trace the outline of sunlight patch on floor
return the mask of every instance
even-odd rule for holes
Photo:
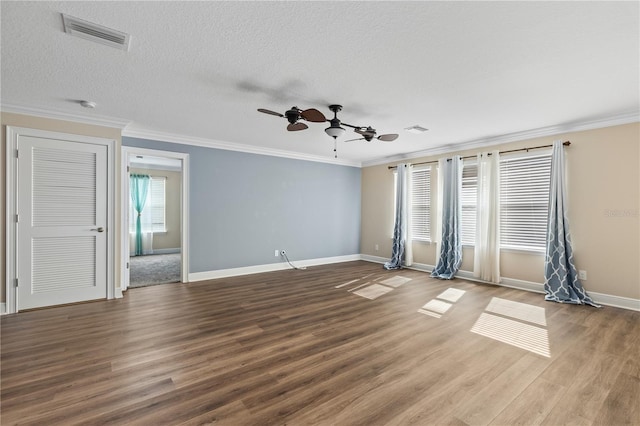
[[[544,326],[546,326],[545,308],[499,298],[493,297],[491,301],[485,310],[491,312],[501,315]]]
[[[421,307],[418,311],[420,313],[432,316],[439,318],[452,306],[452,304],[439,300],[433,299]]]
[[[349,292],[368,299],[373,300],[392,291],[413,279],[396,275],[390,277],[386,274],[378,277],[371,277],[375,274],[369,274],[361,278],[352,280],[339,284],[333,287],[339,289],[344,288]]]
[[[342,284],[337,285],[333,288],[340,288],[344,287],[348,285],[356,282],[360,280],[359,279],[355,279]]]
[[[441,318],[446,311],[464,295],[465,291],[453,288],[449,288],[433,299],[421,307],[417,312],[437,318]]]
[[[442,315],[437,313],[426,310],[425,310],[421,308],[416,312],[426,315],[431,316],[437,318],[441,318],[442,316]]]
[[[483,336],[547,357],[551,356],[546,322],[545,309],[541,307],[500,298],[493,297],[470,331]]]
[[[393,288],[385,286],[378,284],[374,284],[367,287],[365,287],[353,292],[355,294],[368,299],[373,300],[393,290]]]
[[[351,288],[352,289],[348,289],[348,292],[354,292],[354,291],[359,289],[363,287],[365,287],[371,284],[372,283],[368,281],[364,283]]]
[[[464,295],[465,291],[463,290],[453,288],[449,288],[439,295],[438,294],[437,299],[439,299],[447,301],[454,303],[456,302]]]
[[[395,276],[390,278],[389,278],[382,281],[380,283],[385,285],[388,286],[396,288],[412,280],[410,278],[399,276]]]

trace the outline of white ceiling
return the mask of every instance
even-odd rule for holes
[[[319,109],[329,117],[328,104],[339,103],[345,107],[338,117],[350,124],[375,127],[379,133],[400,133],[396,142],[338,142],[338,155],[344,161],[370,163],[422,151],[441,150],[511,134],[591,122],[635,121],[639,110],[640,2],[170,2],[1,2],[1,109],[128,123],[124,135],[156,135],[271,151],[279,150],[310,157],[333,158],[333,142],[324,132],[325,123],[309,123],[309,129],[299,132],[286,132],[286,119],[259,113],[257,107],[283,112],[293,106]],[[131,46],[127,52],[64,34],[60,12],[131,34]],[[418,124],[431,130],[415,136],[402,129]],[[81,108],[79,99],[97,102],[95,110]],[[349,132],[341,140],[358,136]]]

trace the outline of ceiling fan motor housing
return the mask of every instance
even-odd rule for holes
[[[293,107],[293,108],[285,112],[285,116],[289,122],[289,123],[294,124],[300,119],[300,111],[297,107]]]
[[[340,120],[336,118],[332,118],[334,119],[329,120],[330,124],[330,127],[340,127],[341,122],[340,121]]]

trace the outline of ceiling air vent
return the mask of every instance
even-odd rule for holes
[[[129,49],[130,35],[125,33],[74,17],[68,15],[62,14],[64,29],[66,33],[102,44],[120,49],[126,51]]]
[[[405,128],[405,130],[411,133],[418,134],[424,133],[424,132],[428,131],[428,129],[418,125],[416,125],[409,127]]]

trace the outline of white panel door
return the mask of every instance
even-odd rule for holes
[[[18,310],[105,298],[107,292],[107,146],[39,137],[21,136],[18,142],[18,186],[17,209],[19,217],[17,231]]]

